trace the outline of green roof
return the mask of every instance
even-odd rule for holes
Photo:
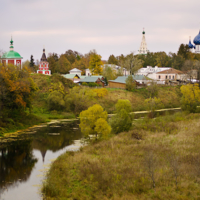
[[[21,56],[18,52],[12,51],[10,51],[4,54],[3,55],[1,58],[2,59],[15,58],[23,58]]]
[[[116,77],[118,78],[114,80],[108,80],[114,82],[122,83],[126,84],[126,79],[129,77],[127,76],[118,76],[120,77]],[[146,77],[142,75],[132,75],[133,79],[137,81],[142,80],[148,80],[147,77]]]
[[[88,82],[86,83],[92,82],[96,82],[99,77],[95,76],[88,76],[83,79],[79,81],[82,82]]]

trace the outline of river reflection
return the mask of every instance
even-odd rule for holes
[[[38,188],[32,186],[35,185],[41,184],[41,177],[38,177],[38,174],[40,174],[39,170],[43,170],[44,166],[42,165],[50,163],[50,160],[57,158],[61,154],[65,152],[69,146],[74,143],[72,142],[79,139],[83,136],[78,128],[78,122],[63,122],[61,123],[46,125],[44,127],[36,128],[30,131],[28,135],[26,134],[20,136],[13,141],[9,142],[5,145],[0,147],[0,199],[9,200],[16,199],[14,200],[40,199],[40,195],[38,193]]]

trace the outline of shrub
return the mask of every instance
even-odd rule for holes
[[[61,110],[65,108],[65,103],[63,99],[63,95],[59,92],[58,91],[54,91],[50,93],[47,99],[49,110]]]
[[[136,83],[135,83],[133,78],[132,75],[129,75],[127,79],[126,80],[126,90],[131,91],[136,88]]]
[[[83,86],[87,86],[89,85],[85,82],[83,82],[82,84]]]
[[[89,84],[88,82],[88,86],[90,87],[94,87],[101,86],[99,84],[90,82]]]
[[[128,111],[128,113],[132,111],[131,104],[129,100],[125,99],[119,99],[116,105],[115,106],[117,112],[119,112],[123,109],[127,110],[126,111],[127,113]]]
[[[100,88],[102,89],[95,89],[93,90],[96,94],[98,97],[102,98],[107,95],[108,95],[108,90],[104,88]]]

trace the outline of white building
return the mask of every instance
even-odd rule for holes
[[[156,67],[148,66],[145,68],[140,68],[137,73],[134,74],[139,75],[143,75],[155,80],[157,79],[156,73],[166,70],[171,69],[170,67],[160,67],[154,66]]]
[[[74,75],[78,74],[76,75],[81,76],[81,73],[82,71],[76,68],[74,68],[68,72],[70,73],[68,74],[76,74]]]
[[[138,54],[146,55],[149,51],[147,48],[147,45],[145,37],[145,32],[143,29],[142,35],[143,33],[142,37],[141,46],[140,44],[140,49],[138,50]]]

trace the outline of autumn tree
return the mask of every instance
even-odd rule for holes
[[[38,89],[34,82],[33,81],[30,76],[30,72],[26,67],[21,70],[20,70],[14,66],[11,65],[7,66],[0,65],[0,106],[1,114],[10,113],[14,110],[21,111],[26,110],[24,109],[29,108],[31,111],[32,105],[32,101],[34,94],[34,92]]]
[[[182,104],[182,108],[183,110],[187,110],[191,112],[196,112],[197,106],[198,105],[200,104],[200,89],[197,83],[195,84],[182,85],[180,89],[181,89],[181,92],[183,96],[182,97],[182,101],[181,99]]]
[[[97,139],[98,134],[99,136],[100,137],[104,137],[110,133],[111,131],[111,127],[108,125],[107,120],[107,112],[103,110],[103,109],[99,104],[95,104],[87,109],[87,110],[81,112],[80,115],[80,125],[79,125],[83,134],[87,137],[89,137],[89,135],[95,134]]]
[[[71,50],[67,50],[69,51],[66,51],[64,55],[70,63],[71,64],[72,64],[76,61],[81,59],[82,56],[79,52]]]
[[[102,73],[102,69],[103,63],[101,60],[101,56],[99,55],[94,51],[92,55],[90,57],[89,68],[92,74],[95,75],[100,75]]]
[[[188,45],[186,44],[187,45],[181,44],[178,51],[177,55],[181,55],[185,60],[189,59],[190,55],[190,49]]]
[[[65,55],[61,55],[57,63],[56,70],[57,73],[64,74],[69,73],[69,72],[71,69],[71,64],[68,60]]]

